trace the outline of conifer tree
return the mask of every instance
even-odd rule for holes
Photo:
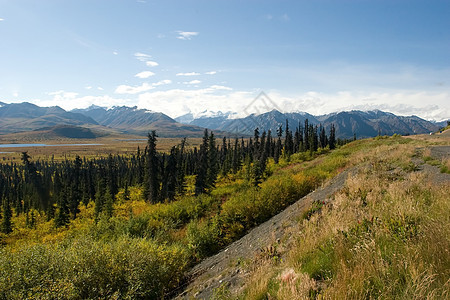
[[[104,201],[104,196],[105,190],[104,192],[105,187],[104,180],[102,177],[98,179],[98,181],[95,196],[95,201],[94,212],[95,220],[98,221],[99,216],[102,211],[103,211]]]
[[[159,175],[160,177],[159,164],[156,149],[157,136],[155,131],[148,134],[148,145],[146,174],[145,187],[145,195],[148,201],[152,203],[155,203],[159,201],[160,184]]]
[[[198,169],[195,184],[195,194],[197,195],[201,194],[205,192],[207,187],[207,183],[208,177],[207,178],[208,166],[208,154],[209,140],[208,131],[209,130],[205,129],[203,138],[198,155],[199,156],[198,165]]]
[[[311,143],[310,134],[310,128],[308,119],[305,119],[304,124],[304,151],[306,151],[310,150],[310,141]]]
[[[130,192],[128,186],[128,184],[126,184],[124,189],[123,196],[123,197],[125,201],[129,201],[130,199]]]
[[[233,173],[237,173],[241,165],[241,155],[239,147],[239,142],[237,137],[235,140],[233,151],[232,162],[232,167]]]
[[[186,188],[185,181],[186,167],[185,148],[186,142],[186,138],[184,138],[181,142],[179,148],[177,161],[176,159],[177,178],[176,185],[176,192],[180,194],[183,194]]]
[[[106,189],[104,196],[104,205],[103,210],[107,217],[110,218],[112,217],[113,213],[113,205],[114,199],[111,193],[109,186],[107,184]]]
[[[215,133],[211,132],[208,141],[208,154],[207,152],[208,162],[207,173],[206,188],[210,189],[215,187],[216,180],[218,175],[219,168],[218,163],[219,163],[218,158],[218,151],[216,147],[216,143],[214,134]]]
[[[12,232],[12,220],[11,222],[12,216],[12,212],[9,200],[8,198],[3,198],[2,204],[3,216],[2,221],[1,219],[0,229],[2,233],[8,234]]]
[[[280,155],[281,157],[282,150],[282,146],[281,137],[283,133],[283,130],[281,124],[280,126],[277,130],[277,135],[278,137],[277,142],[275,147],[274,156],[274,161],[277,165],[279,161],[279,159]]]
[[[292,133],[289,128],[288,118],[287,120],[286,118],[285,140],[285,144],[284,147],[286,156],[289,157],[293,152],[293,140]]]
[[[335,128],[334,124],[331,124],[330,131],[329,142],[329,146],[331,150],[336,148],[336,143]]]
[[[58,228],[59,227],[66,226],[70,221],[69,209],[67,200],[69,191],[67,187],[64,187],[59,194],[59,196],[57,200],[57,209],[56,209],[54,222],[56,227]]]
[[[319,147],[321,148],[325,148],[327,146],[328,142],[327,137],[325,132],[325,128],[320,124],[319,131]]]

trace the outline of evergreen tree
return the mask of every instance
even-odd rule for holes
[[[145,195],[148,201],[152,203],[155,203],[159,201],[160,184],[159,175],[160,177],[159,164],[156,149],[157,136],[155,131],[148,134],[148,141],[147,164],[146,172],[145,189]]]
[[[129,201],[130,199],[130,192],[128,186],[128,184],[126,184],[124,189],[123,196],[123,197],[125,201]]]
[[[109,186],[107,184],[104,198],[104,205],[103,210],[107,217],[110,218],[112,217],[113,213],[113,205],[114,199],[111,193]]]
[[[207,178],[208,168],[208,154],[209,140],[208,131],[209,130],[205,129],[203,138],[198,155],[199,157],[197,167],[198,165],[198,169],[195,184],[195,194],[198,195],[206,192],[208,176]]]
[[[2,204],[3,216],[2,221],[1,219],[0,229],[2,233],[8,234],[12,232],[12,220],[11,222],[12,216],[12,212],[9,200],[8,198],[3,198]]]
[[[329,142],[329,146],[331,150],[336,148],[336,143],[335,128],[334,124],[331,124],[330,131]]]
[[[54,222],[56,227],[60,227],[65,226],[70,223],[70,217],[68,204],[67,197],[68,199],[68,194],[69,192],[67,187],[63,187],[61,191],[58,198],[57,205],[57,209],[56,209]]]
[[[274,161],[277,165],[279,161],[279,159],[280,155],[281,157],[282,150],[282,146],[281,137],[283,133],[283,130],[281,124],[277,130],[277,135],[278,137],[277,142],[275,147],[274,156]]]
[[[293,140],[292,133],[289,128],[288,119],[286,119],[285,139],[285,143],[284,147],[286,156],[289,157],[293,152]]]
[[[185,152],[186,138],[184,138],[181,142],[179,147],[178,156],[176,163],[177,174],[176,189],[177,193],[182,194],[184,193],[186,188],[185,181],[185,176],[186,172],[187,164],[185,156]]]
[[[95,201],[94,212],[95,220],[98,221],[99,216],[102,211],[103,211],[104,201],[104,196],[105,190],[104,192],[105,187],[104,180],[102,177],[98,179],[98,181],[95,196]]]
[[[320,148],[324,148],[326,147],[328,143],[327,136],[325,132],[325,128],[320,124],[319,131],[319,146]]]
[[[311,147],[310,146],[311,139],[310,138],[310,128],[308,119],[305,119],[304,126],[304,151],[306,151],[310,150]]]
[[[218,163],[219,163],[218,158],[218,151],[216,147],[216,143],[214,134],[215,133],[211,132],[208,141],[208,155],[207,153],[208,161],[207,175],[206,186],[209,190],[210,189],[215,187],[216,180],[218,175],[219,168]]]
[[[233,150],[232,163],[232,167],[233,173],[237,173],[240,167],[242,162],[241,159],[241,154],[239,146],[239,142],[237,138],[236,137]]]

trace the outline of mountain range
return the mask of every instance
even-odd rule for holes
[[[125,133],[143,135],[155,129],[160,137],[195,137],[202,136],[205,127],[215,131],[219,135],[229,134],[242,135],[251,135],[257,126],[261,131],[270,129],[274,133],[279,126],[285,126],[287,120],[292,131],[299,125],[303,125],[306,119],[313,125],[322,124],[327,131],[333,123],[336,129],[336,136],[342,138],[352,138],[355,133],[358,138],[372,137],[378,135],[391,135],[395,133],[404,135],[429,133],[436,131],[447,122],[435,123],[413,116],[406,117],[380,111],[347,111],[325,115],[315,116],[304,112],[282,113],[276,110],[257,115],[253,114],[243,118],[236,118],[236,114],[231,112],[224,113],[220,112],[216,113],[208,112],[202,113],[196,116],[189,114],[173,119],[163,113],[134,107],[119,106],[108,109],[94,105],[85,109],[78,109],[67,111],[57,106],[51,107],[41,107],[27,102],[6,104],[0,101],[0,134],[42,130],[51,131],[53,135],[62,132],[69,136],[77,137],[87,135],[91,137],[113,133]],[[83,131],[82,128],[89,128],[89,131]]]
[[[257,115],[253,114],[243,118],[232,119],[226,114],[220,113],[215,115],[203,116],[189,120],[189,116],[185,115],[175,119],[175,120],[202,127],[234,133],[246,134],[251,135],[257,126],[261,131],[270,129],[274,133],[279,126],[285,126],[287,120],[292,130],[300,125],[304,125],[305,120],[308,119],[309,123],[316,125],[322,124],[327,131],[334,123],[336,130],[336,136],[342,138],[352,138],[355,134],[359,138],[373,137],[379,135],[391,135],[395,133],[404,135],[428,133],[436,131],[443,126],[445,122],[435,123],[422,119],[416,116],[398,116],[394,114],[377,110],[365,112],[363,111],[347,111],[317,116],[312,115],[304,112],[282,113],[276,110]]]

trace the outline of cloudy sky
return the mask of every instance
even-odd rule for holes
[[[292,1],[218,0],[153,1],[149,0],[0,0],[0,100],[7,103],[28,101],[43,106],[57,105],[67,109],[84,108],[94,104],[102,106],[128,105],[160,111],[174,117],[190,112],[195,114],[205,111],[233,111],[243,114],[261,110],[258,96],[263,91],[271,100],[264,101],[263,109],[277,108],[283,111],[304,111],[314,114],[323,114],[341,110],[359,109],[364,110],[379,109],[403,115],[416,115],[428,119],[441,120],[450,118],[450,1],[416,0],[296,0]]]

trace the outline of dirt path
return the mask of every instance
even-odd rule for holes
[[[313,201],[330,201],[333,194],[342,189],[349,175],[357,172],[358,166],[344,171],[314,191],[287,208],[285,210],[259,226],[253,229],[245,236],[217,254],[206,259],[192,269],[189,274],[191,280],[182,293],[178,295],[175,299],[210,299],[215,289],[225,284],[230,291],[239,292],[245,279],[250,273],[246,267],[246,263],[267,252],[273,251],[273,246],[277,245],[276,249],[282,256],[283,248],[288,248],[291,241],[289,233],[297,231],[302,212],[309,208]],[[440,173],[439,168],[426,164],[420,159],[416,158],[414,162],[419,166],[419,171],[427,173],[435,183],[450,182],[450,175]],[[437,146],[431,148],[431,155],[436,159],[441,159],[450,155],[450,146]]]

